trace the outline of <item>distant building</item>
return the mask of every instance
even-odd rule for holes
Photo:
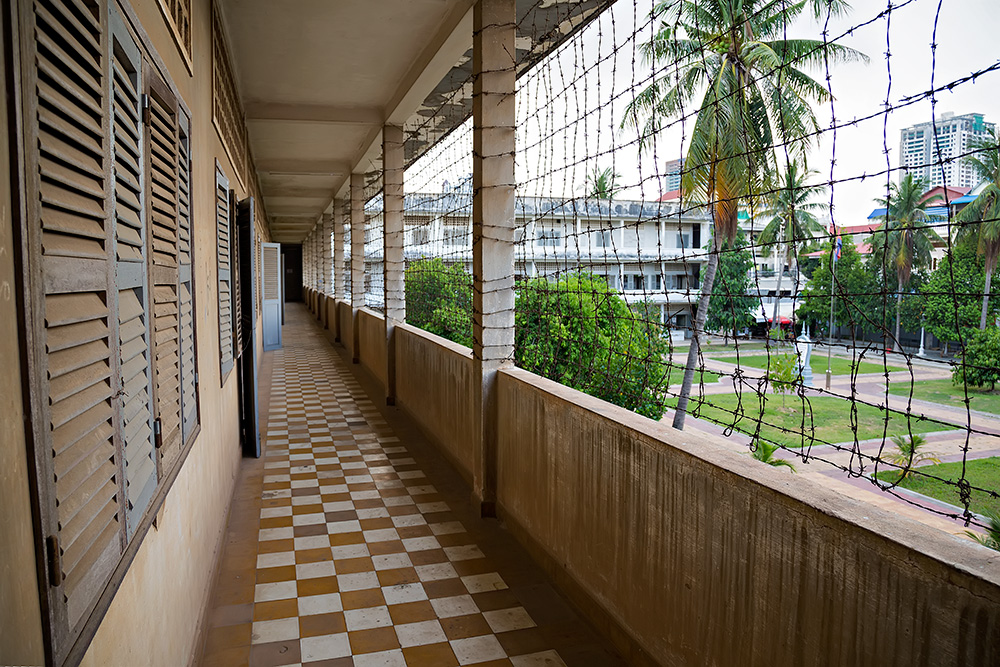
[[[917,178],[925,180],[929,187],[945,186],[972,188],[978,184],[978,179],[969,165],[960,157],[969,151],[971,140],[985,137],[990,130],[995,129],[995,124],[985,122],[982,114],[975,113],[958,116],[948,112],[941,115],[934,123],[926,122],[902,129],[900,135],[900,180],[907,173],[912,173]]]
[[[666,192],[675,191],[679,191],[681,186],[683,168],[684,164],[684,158],[668,161],[665,167],[665,175],[664,186]]]

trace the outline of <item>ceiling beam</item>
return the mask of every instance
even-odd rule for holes
[[[247,121],[252,122],[298,122],[322,124],[379,126],[384,124],[385,116],[383,110],[377,108],[298,104],[291,104],[261,101],[246,103]]]
[[[301,175],[318,175],[316,174],[345,177],[351,173],[351,165],[347,162],[336,160],[281,159],[262,159],[256,161],[257,172],[268,174]]]

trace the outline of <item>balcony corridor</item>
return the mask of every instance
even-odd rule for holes
[[[469,490],[453,468],[436,458],[424,440],[394,412],[383,415],[363,384],[323,333],[303,305],[287,305],[284,348],[265,355],[261,386],[264,456],[258,460],[244,459],[229,518],[226,539],[205,628],[202,666],[361,665],[614,665],[621,660],[553,589],[545,577],[495,521],[484,521],[470,513]]]

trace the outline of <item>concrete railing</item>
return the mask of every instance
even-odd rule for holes
[[[362,308],[357,311],[359,338],[359,351],[355,355],[363,366],[385,386],[386,380],[386,336],[384,315]]]
[[[353,310],[350,303],[343,301],[337,301],[337,315],[339,323],[340,341],[350,354],[354,356],[353,315]]]
[[[526,372],[516,369],[501,372],[499,384],[498,510],[510,529],[633,661],[669,665],[1000,665],[1000,554],[865,503],[849,499],[781,469],[775,469],[707,441],[692,442],[691,436]],[[423,388],[432,383],[429,371],[421,377]]]
[[[440,447],[468,481],[472,479],[473,453],[473,363],[471,350],[462,346],[409,325],[401,325],[396,327],[396,351],[397,405],[405,410],[417,423],[425,434]]]

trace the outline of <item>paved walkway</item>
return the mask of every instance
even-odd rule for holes
[[[265,455],[261,460],[244,460],[228,526],[227,537],[204,637],[202,667],[241,665],[384,666],[398,665],[618,665],[622,661],[554,590],[547,579],[495,521],[483,521],[470,513],[469,492],[457,475],[414,433],[392,413],[380,411],[302,305],[288,305],[283,349],[265,355],[266,400]]]

